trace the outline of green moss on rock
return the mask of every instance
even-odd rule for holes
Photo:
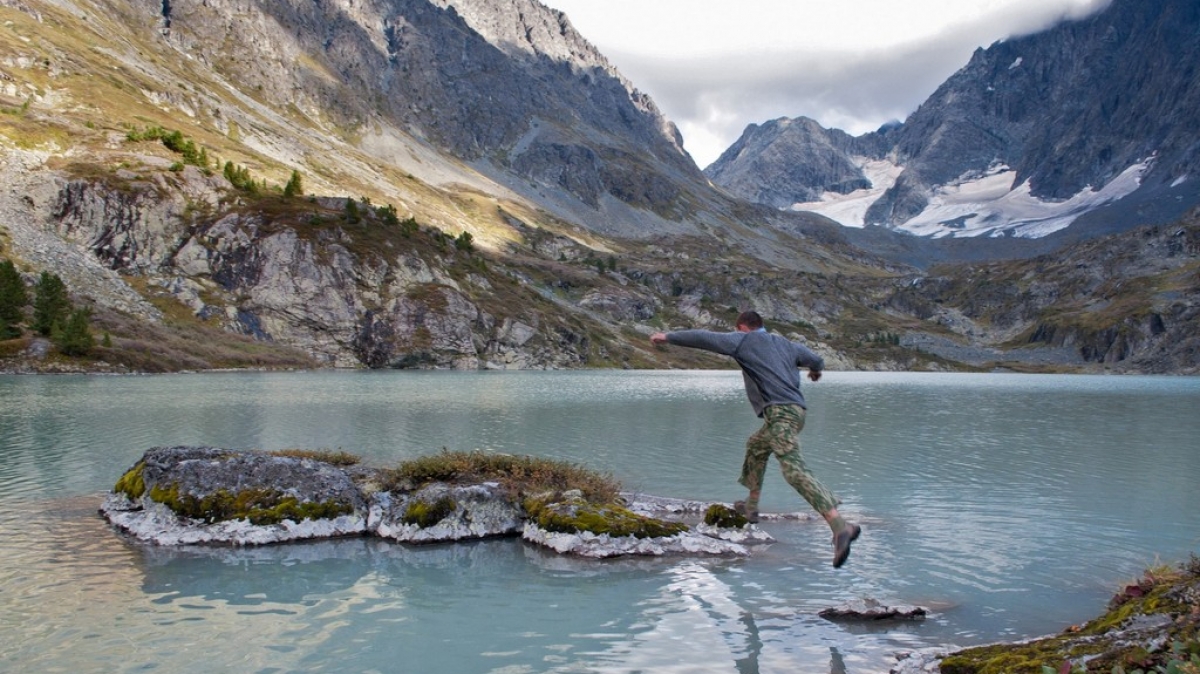
[[[145,460],[138,462],[135,466],[125,473],[116,483],[113,489],[113,493],[123,493],[131,500],[138,500],[145,492],[144,474],[145,464]]]
[[[560,533],[575,533],[590,532],[598,535],[607,534],[613,537],[627,537],[646,538],[669,537],[688,531],[688,526],[678,522],[669,522],[636,514],[625,508],[614,505],[599,505],[583,502],[568,504],[548,504],[530,499],[524,505],[531,518],[545,531]]]
[[[1057,639],[1050,639],[1024,644],[1004,644],[978,647],[964,650],[947,657],[941,661],[941,673],[946,674],[1042,674],[1043,665],[1051,667],[1056,671],[1065,658],[1060,649],[1062,645]]]
[[[750,523],[743,515],[732,509],[722,504],[711,504],[705,512],[704,521],[706,525],[724,528],[740,528],[745,526]]]
[[[402,520],[405,524],[417,525],[422,528],[429,528],[442,521],[456,510],[458,504],[449,496],[444,496],[433,502],[414,500],[408,504]]]
[[[197,497],[181,491],[177,482],[165,487],[156,484],[150,491],[151,499],[165,505],[178,515],[203,521],[210,524],[230,520],[244,519],[255,525],[273,525],[288,519],[297,522],[307,519],[331,519],[354,512],[352,505],[332,500],[321,502],[301,502],[298,498],[270,488],[250,488],[235,492],[220,489],[203,497]]]

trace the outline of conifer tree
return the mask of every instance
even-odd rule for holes
[[[400,222],[396,208],[392,204],[388,204],[385,206],[376,207],[375,212],[383,221],[385,225],[393,227],[400,225]]]
[[[50,335],[56,325],[61,326],[67,318],[71,310],[71,306],[64,283],[58,275],[48,272],[42,272],[35,291],[34,306],[33,329],[42,335],[46,336]]]
[[[82,356],[88,354],[95,345],[95,340],[90,330],[89,322],[90,318],[90,309],[83,308],[72,311],[65,324],[59,329],[55,331],[55,342],[61,352],[71,356]]]
[[[464,231],[454,240],[454,244],[457,250],[463,251],[469,253],[473,252],[474,246],[474,236],[469,232]]]
[[[10,326],[21,322],[23,318],[23,309],[29,302],[28,293],[21,278],[12,261],[6,260],[0,264],[0,318],[6,321]]]
[[[300,174],[297,170],[293,170],[291,176],[284,189],[284,196],[289,198],[303,195],[302,179]]]

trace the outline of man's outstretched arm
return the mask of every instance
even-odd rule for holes
[[[732,355],[743,337],[743,333],[733,332],[727,333],[702,330],[684,330],[667,333],[658,332],[651,335],[649,340],[654,344],[668,343],[674,345],[705,350],[725,355]]]

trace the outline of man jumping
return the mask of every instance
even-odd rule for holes
[[[668,344],[705,350],[733,357],[741,368],[748,398],[757,416],[764,420],[764,425],[748,439],[739,483],[749,490],[748,499],[735,503],[735,508],[752,522],[757,522],[762,483],[769,457],[773,453],[779,461],[784,478],[828,523],[833,533],[834,567],[839,569],[848,558],[851,545],[861,534],[861,526],[847,522],[837,511],[838,499],[808,471],[800,452],[799,435],[805,423],[806,407],[800,388],[799,367],[806,367],[813,383],[820,379],[824,364],[823,359],[807,347],[766,331],[761,316],[752,310],[738,315],[735,332],[716,332],[704,330],[688,330],[651,334],[650,339],[653,344]]]

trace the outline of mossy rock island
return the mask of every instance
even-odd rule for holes
[[[732,525],[725,505],[698,504],[681,508],[676,501],[668,512],[705,512],[706,523],[688,525],[678,517],[657,517],[649,512],[670,500],[631,501],[612,477],[554,460],[479,452],[441,452],[385,468],[367,467],[351,454],[305,450],[266,452],[192,446],[154,447],[119,478],[100,511],[114,525],[139,540],[160,545],[220,544],[252,545],[347,536],[377,536],[405,543],[426,543],[515,536],[564,554],[597,558],[630,555],[749,555],[753,544],[772,542],[770,535],[749,524]]]

